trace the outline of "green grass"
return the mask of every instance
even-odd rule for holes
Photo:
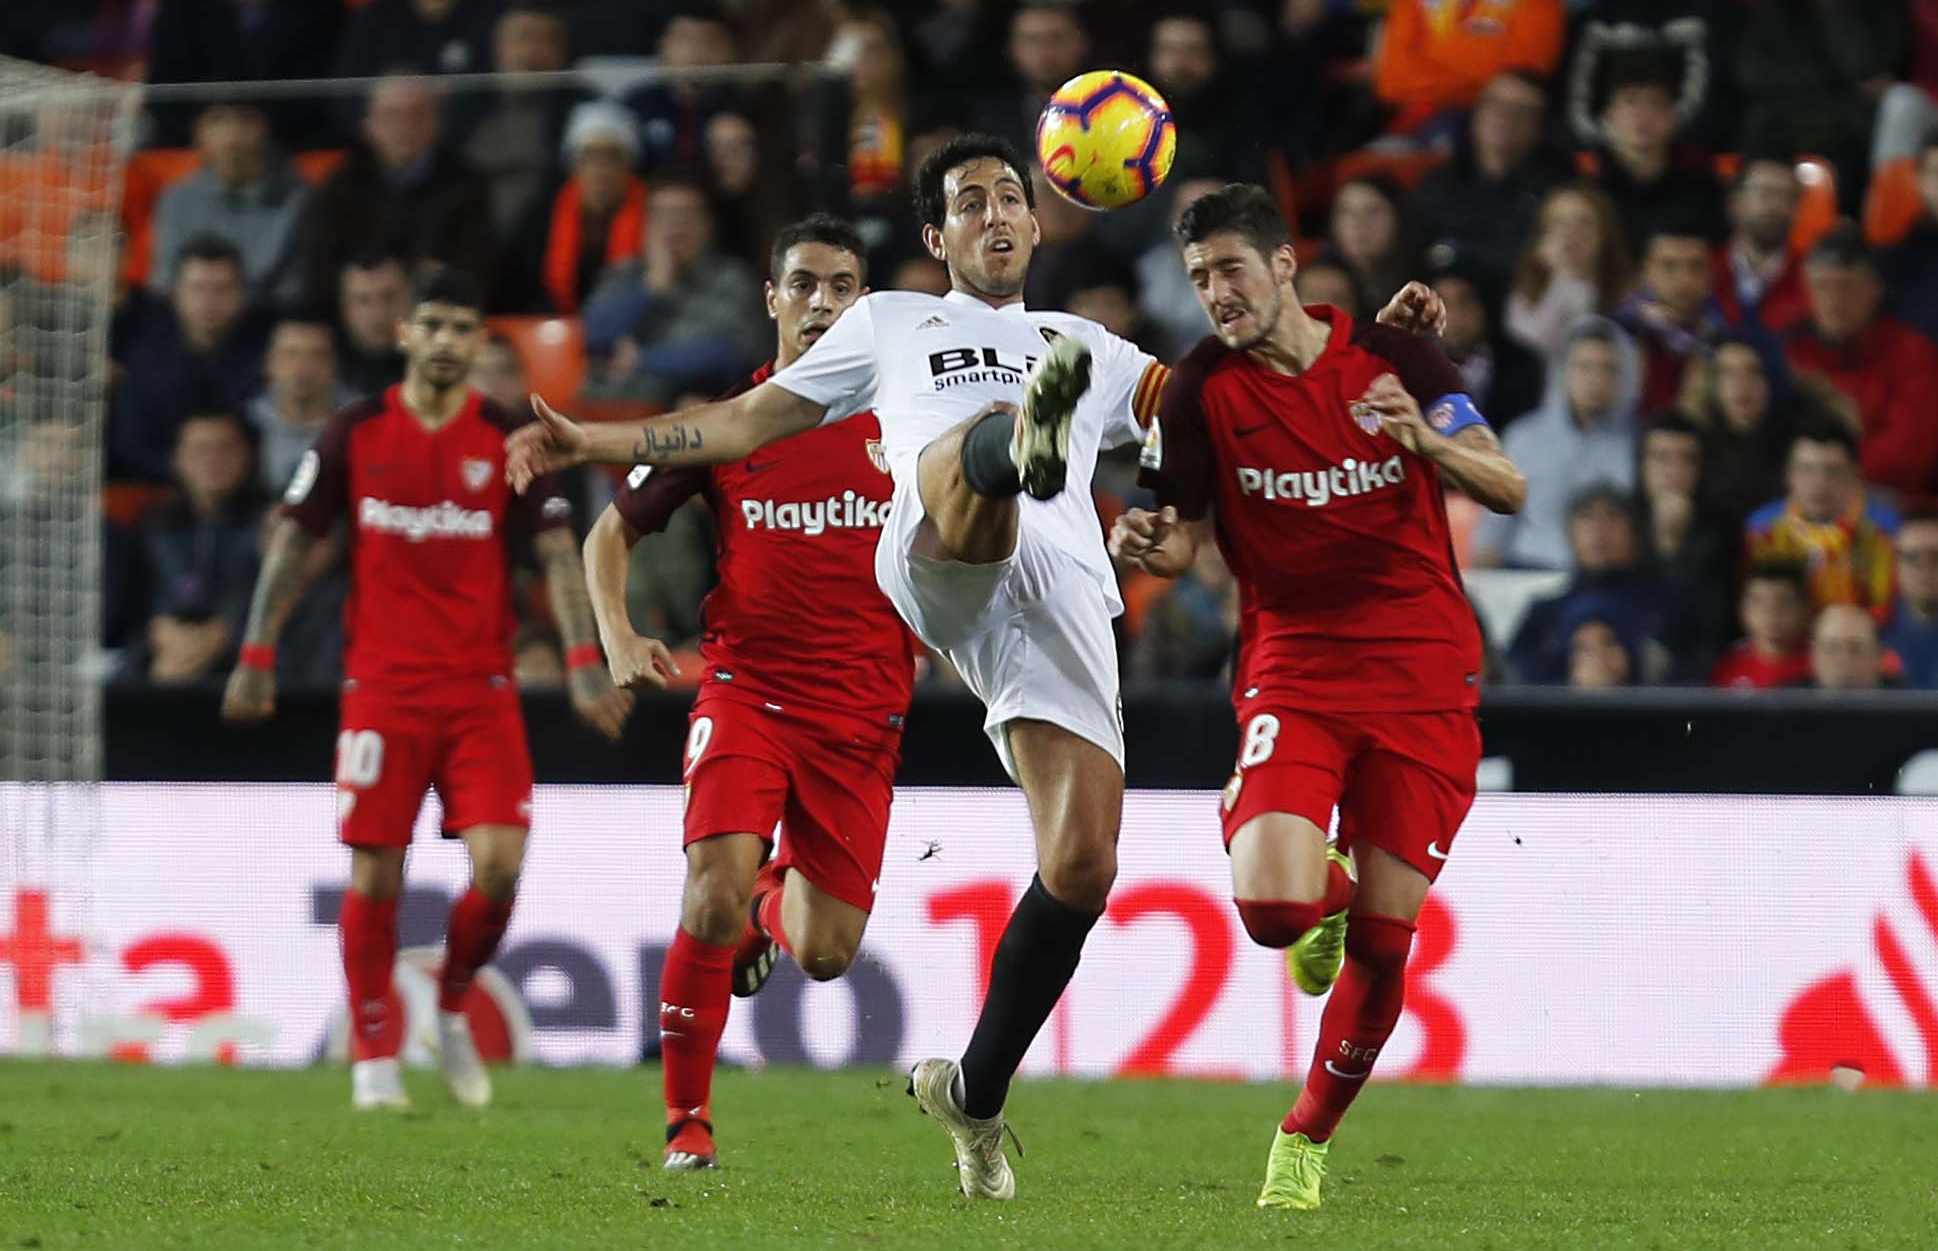
[[[883,1071],[724,1073],[715,1098],[727,1168],[713,1174],[664,1174],[656,1071],[501,1072],[496,1106],[482,1114],[451,1107],[429,1073],[409,1077],[418,1109],[402,1116],[351,1113],[343,1071],[264,1072],[0,1063],[0,1251],[16,1247],[629,1247],[737,1251],[772,1247],[1101,1248],[1281,1246],[1305,1251],[1401,1248],[1863,1248],[1938,1248],[1938,1097],[1799,1089],[1738,1093],[1483,1090],[1372,1087],[1336,1139],[1324,1210],[1314,1214],[1261,1213],[1253,1205],[1267,1144],[1289,1092],[1280,1087],[1160,1082],[1021,1084],[1010,1105],[1025,1144],[1016,1203],[971,1205],[955,1194],[947,1141]]]

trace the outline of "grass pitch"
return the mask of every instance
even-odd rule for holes
[[[343,1070],[272,1072],[0,1063],[0,1249],[75,1247],[635,1247],[735,1251],[775,1248],[1237,1248],[1704,1248],[1938,1248],[1938,1096],[1801,1090],[1736,1093],[1484,1090],[1372,1087],[1336,1139],[1324,1210],[1314,1214],[1260,1213],[1253,1205],[1272,1128],[1290,1094],[1284,1087],[1160,1082],[1019,1084],[1010,1106],[1025,1144],[1016,1203],[971,1205],[956,1194],[948,1143],[886,1072],[723,1073],[714,1099],[726,1169],[710,1174],[665,1174],[656,1071],[500,1072],[496,1106],[480,1114],[450,1106],[432,1073],[409,1076],[417,1108],[405,1115],[352,1114]]]

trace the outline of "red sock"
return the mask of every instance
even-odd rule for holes
[[[691,1118],[710,1120],[709,1101],[717,1048],[726,1023],[731,991],[731,970],[735,946],[704,943],[680,929],[667,953],[661,975],[659,1011],[663,1062],[663,1086],[669,1124]]]
[[[446,954],[439,981],[438,1003],[440,1011],[455,1012],[459,1010],[478,970],[490,961],[502,940],[512,909],[512,900],[493,901],[473,886],[454,905],[447,925]]]
[[[402,1010],[391,989],[397,944],[395,927],[398,899],[376,900],[353,889],[345,891],[339,915],[340,938],[350,1013],[350,1049],[353,1062],[397,1056],[402,1043]]]
[[[1403,1001],[1405,966],[1414,930],[1412,923],[1391,917],[1357,913],[1350,918],[1345,945],[1345,965],[1324,1010],[1314,1059],[1300,1097],[1281,1125],[1286,1133],[1303,1133],[1315,1143],[1328,1139],[1360,1090],[1399,1017]]]
[[[1329,859],[1327,863],[1328,873],[1326,889],[1321,902],[1322,915],[1330,916],[1349,907],[1355,891],[1355,883],[1345,867]]]
[[[785,933],[782,917],[782,909],[786,869],[777,869],[771,860],[762,870],[755,884],[757,925],[791,958],[793,953],[790,941]]]

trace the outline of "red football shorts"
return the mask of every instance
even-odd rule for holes
[[[443,809],[442,832],[447,837],[480,824],[529,828],[533,778],[522,713],[515,687],[507,680],[494,678],[442,685],[433,692],[403,696],[347,685],[342,696],[336,758],[340,840],[350,846],[407,847],[426,789],[435,789]]]
[[[1340,816],[1338,843],[1343,851],[1362,839],[1435,879],[1474,800],[1481,744],[1477,721],[1471,710],[1343,715],[1266,708],[1250,711],[1240,723],[1240,760],[1223,794],[1223,828],[1226,845],[1244,824],[1262,813],[1281,812],[1303,817],[1325,831],[1337,806]]]
[[[780,834],[776,864],[801,871],[816,888],[861,910],[871,911],[882,864],[895,773],[899,758],[899,732],[859,722],[775,712],[758,705],[703,695],[692,710],[683,768],[686,787],[685,846],[722,834],[750,832],[770,841]]]

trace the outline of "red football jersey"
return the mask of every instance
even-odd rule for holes
[[[1431,711],[1476,704],[1482,640],[1457,572],[1440,479],[1432,461],[1406,452],[1357,402],[1378,375],[1394,373],[1439,430],[1475,422],[1460,374],[1428,340],[1377,323],[1357,328],[1341,310],[1319,305],[1306,311],[1332,325],[1327,347],[1299,376],[1279,374],[1207,338],[1173,370],[1145,448],[1143,482],[1186,519],[1202,519],[1214,506],[1217,541],[1240,586],[1241,618],[1235,701],[1271,697],[1331,712]]]
[[[707,667],[704,691],[782,707],[858,714],[874,724],[900,728],[913,684],[913,638],[875,581],[875,552],[894,488],[881,456],[879,422],[871,412],[784,438],[737,463],[707,467],[635,469],[613,503],[627,523],[639,533],[656,533],[679,506],[696,494],[704,497],[715,517],[719,543],[718,584],[705,601],[701,655]],[[766,380],[774,370],[770,361],[738,389],[744,391]]]
[[[405,408],[397,385],[335,413],[299,465],[284,498],[283,511],[320,539],[345,520],[351,576],[345,608],[345,677],[363,684],[416,685],[448,679],[510,675],[515,621],[510,578],[510,533],[571,525],[571,507],[550,479],[540,480],[520,497],[504,481],[506,433],[533,418],[515,416],[473,391],[456,417],[432,432]]]

